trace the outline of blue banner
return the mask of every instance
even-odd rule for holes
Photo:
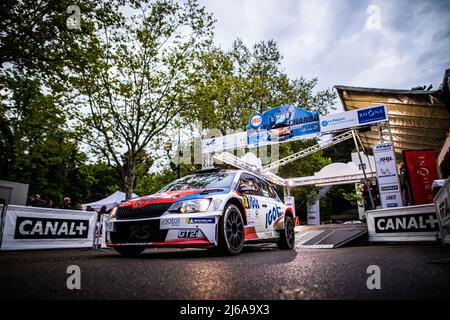
[[[257,113],[253,114],[249,119],[249,123],[247,126],[247,144],[251,146],[259,146],[279,142],[283,142],[307,138],[313,138],[308,136],[320,133],[319,116],[319,112],[311,112],[299,107],[283,105],[269,110],[263,114]]]

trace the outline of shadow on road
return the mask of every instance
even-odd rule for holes
[[[241,254],[236,256],[226,256],[217,251],[208,249],[148,249],[141,254],[135,257],[126,257],[112,251],[111,255],[103,256],[103,258],[114,259],[137,260],[141,260],[150,259],[154,260],[163,259],[163,260],[170,259],[212,259],[210,258],[219,259],[238,259],[250,257],[254,258],[256,255],[262,258],[267,255],[272,255],[275,253],[281,254],[283,256],[280,260],[287,260],[281,262],[288,262],[294,260],[297,254],[295,250],[287,251],[282,251],[277,248],[268,246],[246,246]]]

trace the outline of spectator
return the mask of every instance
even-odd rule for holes
[[[38,194],[36,194],[34,198],[31,202],[31,206],[36,207],[43,207],[43,200],[42,200],[40,195]]]
[[[90,206],[87,206],[86,209],[86,211],[91,211],[94,209]]]
[[[75,207],[75,210],[84,210],[82,208],[82,204],[81,203],[77,203]]]
[[[62,209],[71,209],[71,198],[69,197],[64,197],[64,204],[59,208]]]
[[[6,204],[6,200],[3,198],[1,198],[0,201],[0,205],[5,205]]]
[[[98,219],[99,221],[102,215],[107,213],[106,206],[102,206],[98,213],[97,213],[98,215]]]
[[[46,204],[46,208],[55,208],[55,205],[53,201],[54,200],[48,199]]]

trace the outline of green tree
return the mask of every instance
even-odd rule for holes
[[[195,103],[195,108],[183,111],[183,116],[189,121],[201,121],[204,128],[210,128],[219,129],[224,135],[228,129],[243,130],[248,123],[249,116],[256,112],[263,112],[278,105],[287,104],[301,106],[309,110],[318,111],[323,114],[332,109],[336,95],[332,90],[324,90],[313,93],[319,79],[306,80],[302,77],[295,79],[289,79],[282,67],[282,56],[275,41],[271,40],[258,43],[251,49],[245,46],[241,40],[237,39],[234,43],[232,49],[228,51],[212,46],[201,56],[202,66],[202,78],[197,84],[192,99]]]
[[[199,68],[196,57],[211,40],[212,17],[195,1],[189,1],[182,3],[166,0],[149,3],[136,4],[134,13],[122,23],[116,25],[108,26],[96,33],[95,38],[85,43],[84,52],[95,52],[92,60],[88,55],[84,64],[72,69],[71,82],[73,84],[75,99],[66,101],[81,125],[84,140],[98,156],[105,159],[120,171],[127,196],[131,196],[136,177],[136,169],[141,155],[160,133],[179,115],[180,111],[193,106],[189,94],[198,78]]]
[[[83,52],[80,52],[80,44],[89,40],[99,27],[120,23],[124,17],[119,13],[125,2],[124,0],[113,0],[105,2],[93,0],[23,0],[19,1],[11,0],[3,0],[0,5],[0,63],[7,69],[13,68],[27,73],[28,76],[33,75],[45,80],[56,76],[60,81],[64,76],[64,69],[71,64],[77,64],[83,56]],[[68,8],[75,5],[80,9],[80,29],[72,29],[68,28],[68,19],[75,13]]]
[[[55,103],[55,98],[50,95],[46,95],[41,92],[39,82],[29,78],[24,78],[17,74],[9,78],[7,84],[13,94],[7,99],[2,100],[1,109],[5,111],[2,114],[2,121],[7,124],[3,130],[8,132],[9,152],[0,154],[1,162],[7,164],[6,169],[1,171],[1,177],[5,179],[14,180],[30,184],[30,193],[38,193],[59,202],[72,183],[70,175],[77,171],[80,165],[84,160],[84,155],[79,152],[78,146],[71,133],[67,130],[65,114]]]

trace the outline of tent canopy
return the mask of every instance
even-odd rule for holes
[[[342,163],[336,162],[338,163],[332,163],[324,167],[318,172],[317,172],[312,176],[288,179],[288,185],[292,187],[307,186],[313,185],[318,186],[327,186],[358,183],[364,178],[364,173],[355,162]],[[374,157],[370,156],[370,161],[372,165],[366,168],[366,174],[368,178],[372,178],[376,177]]]
[[[340,86],[335,86],[345,110],[346,111],[377,105],[385,105],[387,108],[391,130],[396,152],[400,153],[403,150],[435,149],[438,153],[442,147],[449,130],[450,124],[450,113],[445,102],[445,93],[441,90],[432,91],[412,90],[398,90]],[[376,127],[372,126],[371,131],[360,132],[360,137],[366,148],[370,149],[371,145],[379,143],[379,136]]]
[[[102,206],[106,206],[107,211],[108,210],[119,204],[126,199],[126,195],[125,193],[120,191],[116,191],[116,192],[105,198],[92,203],[82,204],[82,207],[84,211],[89,206],[98,211],[100,210]],[[136,196],[138,195],[134,194],[132,196],[133,198],[138,197]]]

